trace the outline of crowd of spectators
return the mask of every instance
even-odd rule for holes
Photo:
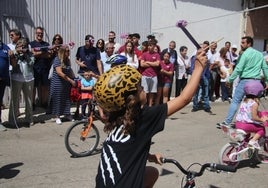
[[[127,64],[138,70],[142,76],[141,84],[146,94],[148,107],[169,101],[173,94],[178,97],[191,77],[194,65],[196,51],[188,53],[188,47],[182,44],[176,51],[176,42],[172,40],[169,42],[168,47],[161,50],[154,35],[148,35],[146,40],[141,42],[139,33],[126,34],[124,44],[119,44],[116,40],[116,34],[113,30],[108,33],[108,40],[106,41],[102,38],[95,40],[94,36],[89,34],[85,36],[84,45],[77,47],[75,60],[70,59],[70,46],[65,44],[64,40],[60,34],[54,34],[51,44],[43,40],[45,29],[41,27],[35,27],[35,37],[33,41],[21,36],[21,32],[17,29],[9,30],[10,44],[6,45],[1,42],[0,83],[1,93],[0,97],[1,105],[3,104],[4,94],[5,88],[10,88],[11,97],[9,109],[9,115],[8,124],[14,125],[20,115],[19,100],[21,96],[21,90],[25,101],[25,121],[29,126],[34,124],[33,117],[33,111],[38,107],[44,108],[47,114],[52,114],[55,118],[56,124],[62,124],[61,117],[64,116],[70,121],[74,118],[86,116],[85,110],[85,106],[82,107],[82,115],[79,110],[81,105],[79,101],[76,103],[76,116],[72,115],[70,110],[72,101],[69,94],[72,87],[77,87],[77,80],[91,79],[90,84],[84,87],[84,92],[91,94],[97,77],[110,69],[110,65],[105,62],[114,54],[119,54],[127,57]],[[232,87],[226,87],[226,83],[231,75],[243,50],[239,51],[237,45],[232,45],[229,41],[225,42],[225,46],[218,48],[217,43],[213,41],[203,41],[200,46],[207,51],[208,62],[200,81],[199,87],[193,99],[193,104],[192,113],[202,109],[207,113],[213,114],[209,102],[220,101],[226,101],[231,102],[237,81],[234,80]],[[79,68],[78,72],[73,72],[72,67],[76,64]],[[266,50],[263,55],[267,62],[268,44]],[[101,117],[104,117],[103,110],[99,109]],[[1,130],[7,130],[1,123]],[[72,66],[71,62],[76,62]],[[171,91],[173,87],[176,91]]]

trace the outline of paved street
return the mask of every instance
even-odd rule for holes
[[[9,128],[7,132],[0,132],[0,188],[71,188],[76,187],[83,188],[87,187],[92,188],[95,184],[95,177],[97,169],[99,157],[99,153],[83,158],[72,158],[65,148],[64,143],[64,134],[72,122],[64,122],[63,125],[57,125],[44,114],[37,114],[35,120],[40,122],[29,128],[23,127],[18,130]],[[188,106],[179,112],[173,115],[166,120],[166,125],[165,130],[154,137],[151,152],[161,152],[165,157],[177,159],[185,168],[194,162],[201,163],[218,161],[218,154],[222,146],[230,140],[215,126],[216,122],[222,121],[227,111],[229,103],[211,103],[214,114],[210,115],[203,111],[191,112],[191,106]],[[220,187],[251,188],[268,187],[268,164],[256,164],[246,161],[240,165],[236,173],[215,173],[206,171],[202,177],[196,179],[197,187],[209,187],[213,188]],[[182,175],[175,167],[170,164],[165,164],[161,166],[156,166],[159,170],[161,175],[155,187],[158,188],[169,188],[180,187]],[[101,141],[106,137],[102,130],[103,126],[100,122],[96,122],[101,134]],[[6,121],[8,111],[4,109],[4,121]],[[197,165],[193,165],[193,169],[197,169]]]

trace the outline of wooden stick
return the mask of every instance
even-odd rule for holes
[[[212,46],[212,45],[216,44],[220,41],[224,39],[224,37],[221,38],[216,41],[211,42],[210,45],[203,49],[206,50]]]

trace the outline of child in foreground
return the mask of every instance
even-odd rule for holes
[[[147,160],[161,165],[160,154],[149,154],[152,137],[157,133],[163,130],[166,118],[186,106],[191,100],[198,86],[203,69],[205,67],[207,60],[206,54],[202,49],[197,52],[195,67],[191,79],[179,97],[177,97],[167,103],[151,107],[145,106],[146,102],[146,95],[141,84],[141,74],[135,69],[127,65],[119,65],[114,67],[107,72],[101,75],[94,87],[94,96],[99,106],[108,113],[108,118],[106,123],[104,129],[108,134],[107,138],[104,142],[100,161],[96,178],[96,188],[111,187],[123,187],[134,188],[153,187],[157,179],[159,174],[155,167],[146,166]]]
[[[261,137],[265,135],[265,127],[262,125],[268,120],[268,116],[265,116],[261,117],[258,115],[259,111],[258,110],[260,103],[259,99],[262,95],[264,90],[263,86],[259,80],[249,80],[249,81],[245,83],[244,90],[246,96],[242,103],[241,104],[236,117],[236,121],[235,125],[237,129],[241,129],[249,133],[255,133],[255,134],[248,144],[253,147],[257,149],[261,149],[258,143],[258,139]]]

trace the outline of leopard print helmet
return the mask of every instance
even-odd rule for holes
[[[100,76],[98,80],[94,86],[94,96],[99,106],[108,112],[118,111],[125,107],[125,100],[128,95],[132,93],[137,91],[137,84],[140,82],[141,78],[141,74],[134,68],[128,65],[122,64],[123,65],[118,65],[112,68],[105,73]]]

